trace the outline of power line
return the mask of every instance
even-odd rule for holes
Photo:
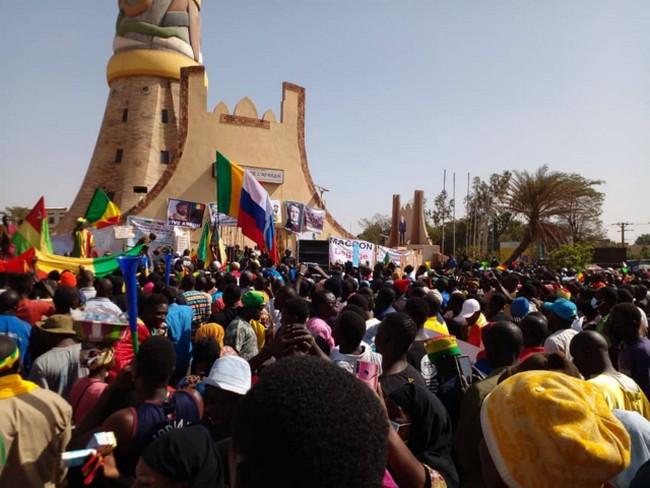
[[[635,229],[628,229],[629,226],[634,225],[648,225],[648,223],[638,223],[622,222],[618,222],[610,225],[615,226],[619,228],[621,235],[621,247],[625,247],[625,232],[626,230],[631,231]]]

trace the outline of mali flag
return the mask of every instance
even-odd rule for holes
[[[118,224],[120,220],[121,214],[120,210],[110,199],[106,193],[99,189],[96,189],[86,212],[85,218],[89,224],[99,229],[113,225]]]
[[[219,211],[231,217],[238,218],[244,177],[244,169],[235,163],[231,162],[217,151],[217,202]]]
[[[53,252],[49,232],[48,222],[45,208],[44,197],[41,197],[35,206],[20,225],[12,237],[12,242],[15,247],[15,255],[18,255],[33,247],[38,250],[51,253]]]
[[[115,257],[124,256],[137,256],[142,252],[143,245],[139,245],[125,252],[109,256],[105,256],[97,258],[76,258],[60,256],[31,248],[25,252],[8,261],[0,261],[0,271],[17,272],[27,272],[35,266],[38,272],[40,277],[45,277],[51,272],[55,270],[61,272],[65,270],[69,270],[76,274],[80,273],[81,267],[92,272],[97,278],[101,278],[116,271],[120,267]],[[37,258],[36,262],[33,258]]]
[[[210,221],[208,220],[204,225],[202,234],[198,246],[197,255],[205,264],[206,269],[215,260],[219,261],[223,266],[226,261],[226,255],[223,243],[219,235],[218,229],[216,225],[210,226]]]
[[[266,250],[275,263],[277,260],[277,250],[275,234],[273,205],[267,192],[251,173],[240,166],[224,157],[221,153],[217,152],[217,201],[219,211],[238,219],[238,225],[245,236],[255,242],[260,250]]]

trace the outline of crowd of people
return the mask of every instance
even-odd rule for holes
[[[449,267],[397,267],[392,263],[355,267],[350,262],[325,268],[297,262],[289,249],[277,266],[248,248],[227,265],[209,264],[176,255],[168,285],[162,256],[155,255],[139,272],[137,353],[129,330],[113,344],[83,344],[75,330],[75,314],[80,310],[124,317],[128,309],[121,272],[99,277],[88,270],[53,272],[40,280],[34,273],[0,273],[0,486],[259,487],[263,486],[310,487],[650,487],[650,342],[648,332],[650,273],[633,275],[614,270],[577,273],[537,266],[507,269],[462,263]],[[61,465],[61,453],[85,448],[95,432],[114,432],[117,444],[89,477],[82,468]]]

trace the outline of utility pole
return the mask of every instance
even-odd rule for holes
[[[619,222],[611,225],[619,228],[621,235],[621,247],[625,249],[625,232],[627,228],[631,225],[635,225],[634,224],[627,222]],[[632,230],[634,229],[630,229],[628,230]]]
[[[455,258],[456,254],[456,184],[455,171],[453,174],[453,194],[452,198],[453,206],[453,215],[452,236],[452,254]]]
[[[441,240],[441,254],[444,255],[445,253],[445,222],[446,202],[446,197],[443,202],[442,211],[442,217]],[[443,172],[443,193],[446,192],[446,168]]]
[[[622,222],[618,222],[616,223],[611,225],[619,228],[621,235],[621,247],[625,248],[625,231],[627,230],[631,231],[635,229],[628,229],[629,226],[634,225],[647,225],[647,223],[636,223]]]
[[[470,201],[469,197],[470,193],[470,174],[468,171],[467,177],[467,181],[466,204],[466,232],[465,253],[469,258],[470,252],[469,254],[470,236]]]

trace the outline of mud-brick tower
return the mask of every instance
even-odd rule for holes
[[[248,97],[241,98],[232,111],[222,101],[210,110],[207,106],[208,97],[205,73],[200,52],[200,0],[120,0],[113,56],[108,63],[107,74],[110,92],[98,139],[87,173],[69,212],[57,229],[58,234],[70,232],[77,218],[84,215],[96,187],[104,189],[125,214],[165,220],[168,197],[206,203],[215,201],[215,178],[214,163],[217,151],[252,170],[273,200],[296,201],[318,210],[326,207],[312,178],[307,159],[305,127],[306,89],[286,81],[282,87],[281,113],[278,119],[270,109],[261,113]],[[318,237],[325,240],[330,235],[349,238],[350,234],[326,211],[323,230]],[[297,236],[277,226],[281,247],[293,246]],[[192,239],[198,241],[201,232],[194,232]]]
[[[84,215],[95,188],[103,188],[123,212],[135,206],[146,191],[154,186],[174,157],[178,146],[179,130],[179,106],[181,67],[201,65],[200,45],[201,23],[200,16],[201,0],[120,0],[113,47],[114,54],[108,62],[107,75],[110,92],[96,145],[86,175],[70,210],[57,229],[58,234],[71,231],[77,218]]]

